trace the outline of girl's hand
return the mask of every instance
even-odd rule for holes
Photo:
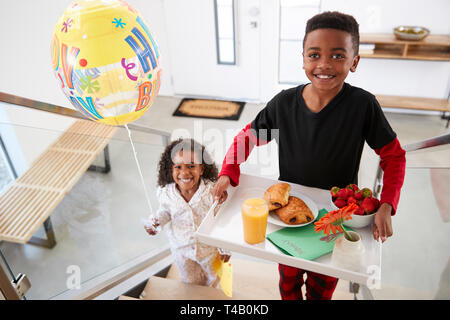
[[[387,203],[383,203],[375,214],[373,229],[373,235],[375,240],[377,240],[381,237],[382,242],[386,242],[387,238],[393,235],[391,216],[392,206]]]
[[[227,195],[227,190],[230,185],[230,179],[227,175],[223,175],[219,177],[219,178],[212,189],[211,188],[211,193],[215,202],[215,200],[219,200],[219,204],[223,203],[227,198],[228,194]]]
[[[153,218],[150,224],[144,226],[144,227],[146,231],[149,235],[156,235],[158,232],[159,231],[158,228],[160,225],[159,221],[157,218]]]

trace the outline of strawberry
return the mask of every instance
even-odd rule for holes
[[[360,216],[364,215],[364,210],[360,207],[353,213],[356,215],[362,215]]]
[[[353,196],[349,196],[347,199],[347,204],[351,204],[352,203],[357,204],[357,201]]]
[[[362,200],[363,196],[362,192],[363,191],[359,190],[358,191],[354,193],[354,198],[357,200]]]
[[[347,193],[347,198],[349,197],[353,197],[354,195],[354,191],[352,189],[346,188],[345,189]]]
[[[331,194],[333,198],[337,198],[338,197],[337,193],[339,192],[340,188],[335,186],[336,187],[332,187],[330,191]]]
[[[372,198],[364,198],[361,204],[360,209],[361,207],[366,214],[370,214],[374,212],[375,210],[375,206],[371,199]]]
[[[344,188],[342,189],[340,189],[337,194],[337,197],[342,199],[345,200],[347,199],[348,195],[347,190],[349,189]]]
[[[368,198],[372,197],[372,193],[373,194],[371,190],[368,188],[364,188],[360,191],[362,191],[362,194],[363,198]]]
[[[338,198],[334,201],[334,203],[338,208],[342,208],[346,206],[346,201],[344,199]]]
[[[372,197],[371,199],[374,204],[375,210],[376,211],[379,209],[380,205],[380,201],[376,198]]]
[[[359,187],[355,184],[350,184],[346,186],[346,188],[351,189],[354,193],[358,191],[359,191]]]

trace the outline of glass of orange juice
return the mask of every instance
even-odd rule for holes
[[[252,244],[256,244],[264,241],[266,234],[267,220],[269,211],[268,208],[268,201],[270,201],[270,195],[266,192],[260,195],[263,197],[254,197],[248,198],[243,202],[242,207],[242,215],[243,223],[244,239],[247,243]]]

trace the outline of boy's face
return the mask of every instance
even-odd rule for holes
[[[359,56],[355,56],[353,46],[351,34],[345,31],[333,29],[317,29],[307,34],[304,46],[303,55],[303,68],[308,78],[311,82],[312,86],[317,89],[326,91],[335,89],[339,91],[347,76],[349,71],[355,72],[359,60]]]

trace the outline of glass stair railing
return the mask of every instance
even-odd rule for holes
[[[410,299],[450,299],[450,199],[448,192],[450,185],[450,133],[402,146],[406,152],[406,169],[404,183],[396,215],[392,219],[394,233],[392,238],[383,244],[382,268],[381,275],[382,283],[378,290],[372,290],[372,294],[375,299],[402,299],[406,296]],[[374,186],[374,190],[379,194],[382,187],[382,170],[378,168]]]
[[[4,240],[0,242],[1,259],[0,266],[11,282],[18,273],[26,274],[32,285],[24,297],[28,299],[88,298],[93,298],[113,283],[118,283],[141,269],[170,255],[167,238],[164,232],[152,238],[145,231],[141,220],[149,215],[150,211],[127,132],[124,127],[117,127],[116,131],[108,143],[110,170],[107,174],[95,170],[80,171],[75,183],[63,198],[52,210],[50,217],[56,244],[52,249]],[[0,93],[0,132],[16,171],[19,179],[40,156],[56,141],[64,135],[66,129],[82,117],[76,111],[7,95]],[[170,133],[133,123],[129,126],[153,211],[159,207],[156,195],[157,167],[160,155],[170,138]],[[50,204],[48,199],[37,200],[37,195],[31,194],[13,199],[16,206],[22,207],[24,213],[29,207]],[[92,164],[98,167],[105,167],[105,154],[101,151]],[[102,139],[97,136],[80,133],[80,141]],[[10,121],[11,110],[21,112],[20,121]],[[45,238],[46,234],[42,225],[36,230],[36,235]],[[10,181],[2,190],[3,195],[14,183]],[[50,167],[55,164],[50,157],[45,164]],[[72,166],[64,164],[63,172]],[[4,229],[0,224],[0,236]],[[52,179],[51,172],[46,179]]]

